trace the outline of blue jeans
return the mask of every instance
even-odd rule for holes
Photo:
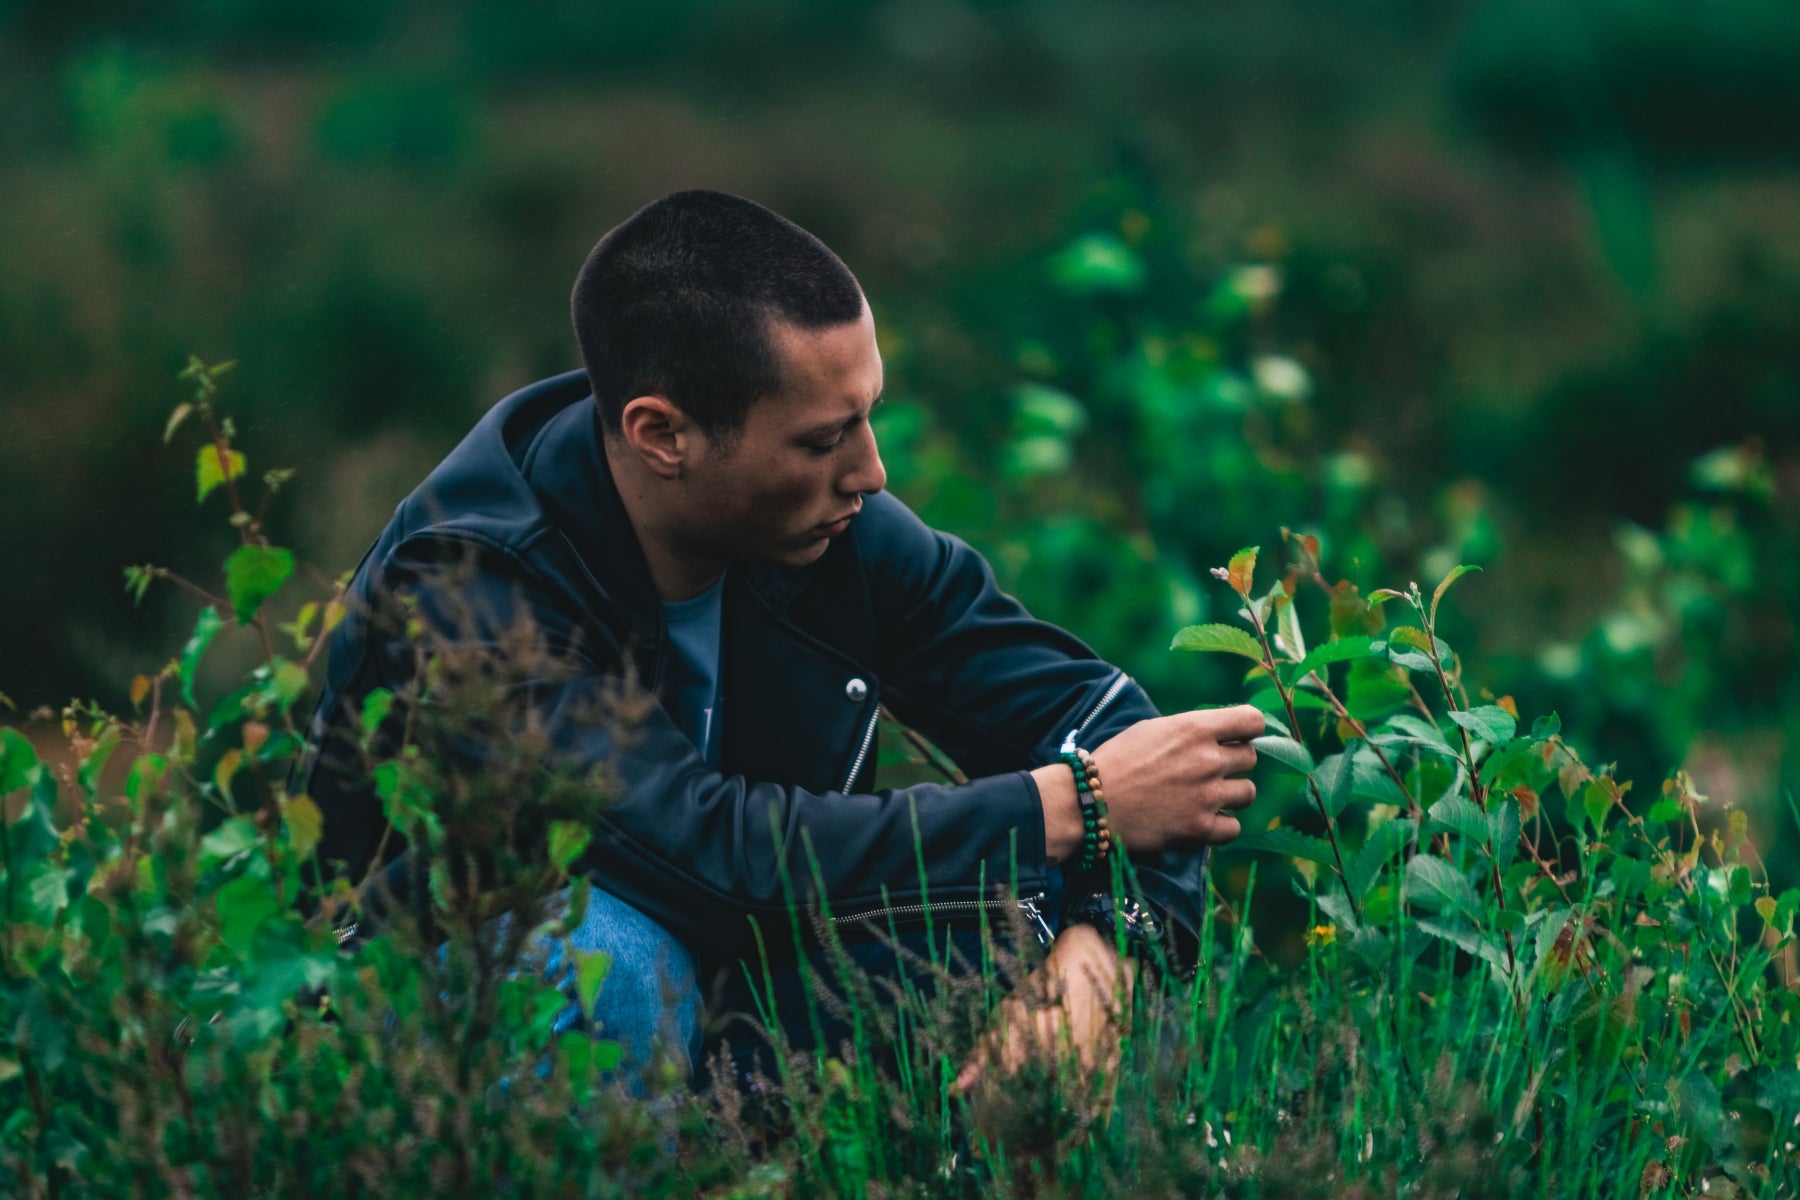
[[[701,1002],[694,961],[686,947],[658,923],[622,899],[593,886],[582,923],[565,941],[580,952],[603,951],[612,958],[591,1012],[583,1013],[577,999],[557,1018],[556,1033],[581,1029],[622,1046],[621,1077],[635,1080],[655,1060],[658,1050],[679,1057],[690,1079],[701,1052]],[[571,998],[577,996],[574,963],[565,963],[564,939],[545,937],[545,978],[556,979]],[[556,911],[567,905],[568,891],[556,897]]]

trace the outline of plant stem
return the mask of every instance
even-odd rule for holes
[[[1297,739],[1300,726],[1292,700],[1291,689],[1281,681],[1265,625],[1252,600],[1245,595],[1246,606],[1263,652],[1262,666],[1273,682],[1287,715],[1290,731]],[[1361,920],[1360,906],[1350,885],[1336,830],[1336,821],[1327,809],[1313,773],[1307,774],[1307,784],[1316,807],[1324,822],[1327,836],[1334,858],[1334,869],[1343,888],[1353,916],[1360,926]]]
[[[1317,670],[1307,677],[1317,682],[1321,693],[1330,704],[1336,717],[1352,726],[1353,733],[1367,744],[1407,802],[1408,816],[1416,820],[1420,819],[1422,814],[1419,804],[1392,763],[1383,750],[1369,739],[1366,725],[1349,713],[1347,707],[1331,688],[1328,681]]]
[[[1448,712],[1463,711],[1457,704],[1437,649],[1434,622],[1415,590],[1414,604],[1423,627],[1428,656],[1445,699]],[[1487,794],[1474,761],[1473,746],[1468,729],[1458,723],[1462,755],[1462,765],[1468,776],[1471,797],[1484,816],[1488,813]],[[1487,856],[1496,904],[1501,912],[1509,911],[1490,828],[1482,847]],[[1518,967],[1512,930],[1501,930],[1507,954],[1508,969],[1521,1019],[1525,1017],[1525,1001],[1518,980]]]

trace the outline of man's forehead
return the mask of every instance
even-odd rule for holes
[[[784,425],[799,426],[858,418],[879,399],[883,384],[883,369],[876,341],[873,320],[866,307],[859,321],[812,331],[783,322],[771,321],[771,341],[781,361],[782,388],[756,408],[765,408]]]

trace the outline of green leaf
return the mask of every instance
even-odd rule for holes
[[[1490,799],[1490,807],[1487,816],[1493,854],[1499,869],[1504,872],[1516,858],[1521,834],[1520,807],[1518,801],[1508,797],[1497,801]]]
[[[1372,656],[1374,639],[1368,636],[1354,636],[1335,639],[1311,650],[1298,665],[1291,668],[1284,668],[1283,675],[1290,683],[1302,681],[1319,669],[1335,663]]]
[[[1717,1085],[1703,1071],[1691,1071],[1665,1084],[1680,1128],[1704,1142],[1710,1149],[1728,1142],[1732,1136],[1732,1123],[1728,1121]],[[1629,1027],[1635,1025],[1634,1012],[1628,1009],[1623,1018]]]
[[[1587,783],[1582,791],[1582,805],[1584,813],[1597,832],[1603,830],[1606,818],[1614,804],[1614,792],[1606,780],[1597,778]]]
[[[156,570],[153,566],[146,564],[124,567],[123,572],[126,580],[125,591],[132,596],[134,606],[140,606],[149,587],[156,577]]]
[[[284,660],[276,660],[269,689],[283,708],[290,706],[304,694],[310,681],[305,668],[298,663]]]
[[[288,549],[251,543],[239,546],[228,559],[225,567],[228,597],[240,624],[248,624],[265,601],[279,591],[294,571],[295,562],[293,554]]]
[[[1775,1066],[1767,1074],[1758,1088],[1757,1095],[1758,1102],[1772,1113],[1782,1117],[1800,1113],[1800,1069],[1790,1066]]]
[[[1517,722],[1511,714],[1497,705],[1484,705],[1468,711],[1450,711],[1449,716],[1452,721],[1482,740],[1496,747],[1502,746],[1511,741],[1515,735]]]
[[[59,914],[69,903],[69,871],[62,863],[55,861],[41,861],[29,871],[26,880],[26,889],[29,902],[38,924],[51,925]]]
[[[1410,819],[1399,818],[1374,825],[1349,867],[1349,886],[1353,894],[1362,900],[1379,877],[1381,869],[1410,843],[1416,831],[1416,824]]]
[[[387,819],[405,827],[427,818],[431,812],[433,796],[430,790],[405,763],[391,760],[377,764],[371,773],[377,795],[383,802],[383,811]]]
[[[295,853],[302,857],[310,856],[322,836],[324,819],[316,803],[307,795],[297,795],[288,799],[282,806],[283,817],[290,843]]]
[[[1407,684],[1393,677],[1393,669],[1384,662],[1378,662],[1373,659],[1360,659],[1352,662],[1348,674],[1345,704],[1351,715],[1367,725],[1408,702],[1412,694]],[[1371,654],[1376,652],[1372,644]]]
[[[196,459],[197,500],[203,503],[211,492],[229,480],[234,480],[242,476],[246,469],[246,460],[244,455],[234,450],[225,450],[222,458],[218,444],[210,442],[199,448]]]
[[[196,705],[192,687],[199,664],[212,640],[223,626],[222,618],[212,605],[206,605],[199,614],[192,634],[181,652],[178,668],[178,678],[183,701],[191,707]]]
[[[591,828],[583,822],[564,820],[551,821],[548,837],[550,862],[560,871],[566,872],[585,850],[590,842],[592,833]]]
[[[221,927],[221,941],[240,957],[248,957],[258,931],[266,921],[280,911],[269,881],[245,875],[231,881],[219,890],[216,901]]]
[[[1422,630],[1412,626],[1400,626],[1391,631],[1387,639],[1375,641],[1371,648],[1373,653],[1384,656],[1392,663],[1410,670],[1435,671],[1438,665],[1446,663],[1451,659],[1451,649],[1441,638],[1427,640]],[[1435,651],[1436,662],[1433,661],[1431,651]]]
[[[1477,845],[1485,845],[1490,832],[1486,814],[1468,797],[1458,794],[1453,794],[1437,801],[1428,811],[1427,832],[1445,831],[1457,833]]]
[[[236,816],[228,819],[201,840],[200,866],[203,871],[228,861],[258,845],[260,838],[252,818],[247,816]]]
[[[1444,757],[1455,758],[1458,754],[1431,723],[1410,714],[1398,714],[1388,719],[1382,730],[1372,733],[1369,741],[1385,748],[1395,745],[1414,746]]]
[[[591,1016],[599,990],[612,965],[612,957],[603,951],[586,951],[571,949],[571,953],[576,962],[576,975],[577,991],[584,1016]]]
[[[1284,720],[1284,711],[1277,700],[1276,706],[1272,709],[1264,708],[1265,728],[1267,732],[1277,733],[1288,737],[1292,737],[1292,732]],[[1264,694],[1274,695],[1272,691]]]
[[[1430,607],[1431,625],[1436,626],[1439,605],[1443,597],[1452,585],[1465,574],[1481,570],[1479,566],[1463,564],[1453,567],[1434,591]]]
[[[1473,887],[1463,873],[1444,861],[1431,855],[1420,853],[1409,862],[1406,871],[1405,894],[1409,901],[1432,911],[1458,910],[1471,914],[1480,912],[1480,904]]]
[[[1285,715],[1285,707],[1279,692],[1273,688],[1263,688],[1251,696],[1247,702],[1270,715],[1281,717]],[[1330,704],[1314,692],[1301,689],[1290,691],[1289,698],[1295,709],[1303,711],[1332,711]],[[1278,729],[1283,732],[1289,732],[1284,722]]]
[[[1179,631],[1171,643],[1171,650],[1202,652],[1219,652],[1237,654],[1259,663],[1263,660],[1261,647],[1250,634],[1234,626],[1220,624],[1191,625]]]
[[[1543,766],[1537,743],[1528,738],[1515,737],[1482,761],[1478,777],[1484,787],[1498,785],[1500,790],[1508,790],[1520,782],[1528,782],[1534,770]]]
[[[1353,761],[1354,771],[1353,794],[1361,797],[1397,807],[1406,807],[1409,803],[1407,795],[1388,773],[1371,747],[1360,746]]]
[[[1738,907],[1744,907],[1752,902],[1754,894],[1749,870],[1741,865],[1729,867],[1727,874],[1727,893],[1730,903]]]
[[[574,933],[583,923],[592,892],[591,881],[586,875],[578,875],[571,881],[568,903],[557,924],[557,932],[564,936]]]
[[[1314,763],[1310,752],[1305,745],[1291,738],[1275,735],[1265,735],[1252,740],[1252,746],[1257,750],[1258,754],[1303,775],[1310,775],[1314,769]]]
[[[1473,956],[1478,957],[1495,967],[1504,969],[1506,965],[1504,945],[1496,938],[1484,934],[1466,919],[1448,919],[1420,916],[1415,919],[1417,927],[1428,934],[1449,942]],[[1425,859],[1414,859],[1415,863]]]
[[[1334,865],[1336,861],[1329,844],[1322,839],[1285,827],[1246,833],[1228,844],[1233,851],[1244,850],[1300,858],[1328,866]]]
[[[395,695],[387,689],[378,687],[370,691],[363,702],[360,715],[361,743],[364,750],[368,750],[374,737],[391,712],[395,701]]]
[[[23,733],[11,727],[0,727],[0,797],[33,784],[41,773],[40,761],[33,745]]]
[[[1328,815],[1335,818],[1351,799],[1355,777],[1354,754],[1361,743],[1352,743],[1350,747],[1319,762],[1311,777]]]
[[[1308,652],[1303,631],[1300,624],[1296,605],[1290,596],[1278,602],[1275,639],[1284,655],[1291,659],[1303,660]]]

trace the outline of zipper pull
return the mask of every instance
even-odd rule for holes
[[[1041,947],[1049,948],[1054,940],[1054,935],[1042,912],[1038,906],[1037,900],[1042,898],[1041,894],[1037,897],[1022,898],[1017,902],[1020,909],[1025,915],[1028,925],[1038,939]]]

